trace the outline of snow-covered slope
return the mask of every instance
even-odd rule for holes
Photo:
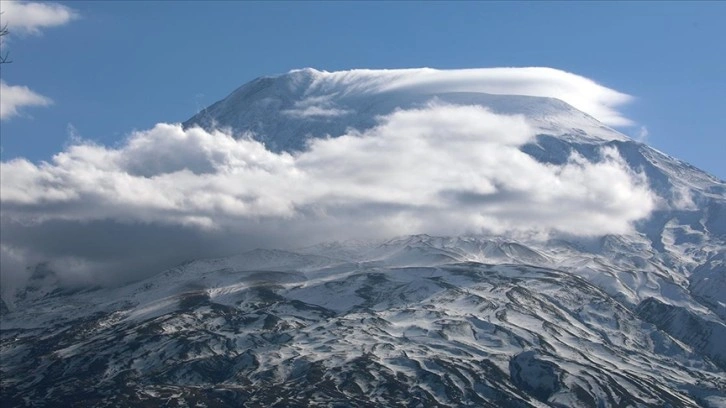
[[[614,149],[634,172],[644,175],[659,204],[651,216],[638,222],[631,234],[582,238],[570,236],[405,236],[378,241],[331,242],[284,250],[255,250],[227,258],[196,260],[123,287],[69,290],[57,288],[53,272],[39,266],[27,288],[1,303],[0,400],[16,406],[127,406],[133,404],[207,406],[594,406],[726,406],[726,183],[676,159],[626,137],[558,99],[522,95],[498,95],[452,86],[385,86],[387,78],[401,78],[413,72],[371,75],[369,71],[343,74],[307,69],[252,81],[189,120],[184,126],[231,127],[239,136],[248,131],[278,152],[304,149],[307,137],[340,136],[350,127],[360,130],[376,125],[376,116],[435,102],[485,106],[495,112],[524,115],[539,135],[520,149],[542,163],[563,164],[575,152],[586,160],[597,161],[602,147]]]
[[[298,253],[256,250],[232,258],[195,261],[126,287],[67,294],[55,293],[20,305],[2,320],[3,399],[22,406],[23,401],[104,406],[128,405],[135,401],[161,401],[172,397],[187,404],[246,404],[250,406],[301,406],[339,402],[353,406],[383,405],[464,406],[611,406],[620,404],[638,406],[718,406],[726,400],[726,379],[724,375],[723,322],[681,292],[681,306],[667,305],[679,287],[670,288],[644,264],[638,274],[625,265],[641,253],[591,252],[555,242],[536,246],[498,238],[413,236],[369,245],[330,245],[307,248]],[[642,276],[633,293],[608,283],[601,288],[583,279],[583,271],[598,269],[621,279],[629,273]],[[618,289],[633,296],[620,302]]]

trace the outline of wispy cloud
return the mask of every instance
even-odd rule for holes
[[[346,115],[351,113],[351,111],[343,109],[330,107],[318,106],[308,106],[299,108],[284,110],[283,113],[292,116],[300,118],[314,118],[318,117],[323,118],[331,118]]]
[[[0,11],[2,11],[2,17],[3,24],[7,23],[11,33],[30,34],[40,34],[42,29],[58,26],[66,24],[75,19],[79,16],[77,12],[66,6],[57,3],[43,2],[23,2],[12,0],[3,0],[0,4]]]
[[[425,107],[395,112],[379,119],[378,125],[365,131],[351,131],[338,137],[312,140],[306,151],[294,154],[272,152],[251,138],[234,139],[230,134],[196,128],[183,130],[179,125],[160,124],[148,131],[134,133],[124,144],[114,149],[81,141],[53,157],[52,162],[35,164],[21,158],[2,163],[2,226],[4,251],[33,260],[43,259],[68,276],[97,269],[99,279],[130,270],[140,271],[185,257],[201,257],[267,244],[295,246],[313,241],[353,238],[374,238],[413,233],[452,234],[488,232],[561,232],[584,235],[631,232],[631,223],[648,215],[656,203],[643,175],[632,172],[614,149],[602,149],[599,159],[589,160],[575,154],[563,165],[542,164],[518,149],[533,138],[535,131],[522,116],[497,115],[480,106],[461,106],[433,103]]]
[[[638,130],[635,136],[635,140],[639,141],[640,142],[645,142],[647,139],[649,135],[649,131],[647,127],[645,126],[641,126]]]
[[[20,115],[22,107],[45,106],[52,104],[52,100],[33,91],[25,86],[14,86],[6,84],[4,81],[0,80],[0,120],[6,120],[14,116]]]
[[[349,109],[344,109],[336,105],[332,100],[332,95],[324,95],[318,96],[306,97],[296,102],[291,109],[282,110],[282,114],[302,119],[324,119],[347,115],[354,112]]]

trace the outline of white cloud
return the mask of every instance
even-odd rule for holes
[[[584,77],[557,69],[542,67],[526,67],[524,68],[498,68],[443,70],[430,69],[364,70],[365,69],[332,72],[318,71],[310,69],[297,70],[312,73],[313,79],[310,89],[318,92],[367,93],[376,93],[395,90],[404,90],[429,94],[449,92],[478,92],[494,94],[538,96],[557,98],[611,126],[628,126],[634,123],[616,109],[632,100],[631,96],[606,87]]]
[[[52,104],[52,100],[33,91],[25,86],[14,86],[6,84],[4,81],[0,80],[0,120],[5,120],[20,114],[20,109],[24,107],[37,106],[46,106]]]
[[[353,113],[353,110],[343,109],[337,106],[331,99],[331,95],[327,95],[323,96],[318,96],[308,97],[296,102],[292,109],[287,109],[282,111],[283,114],[294,117],[304,119],[329,118],[347,115]]]
[[[641,126],[638,130],[636,135],[635,136],[635,140],[639,141],[640,142],[645,142],[647,139],[649,135],[649,131],[646,126]]]
[[[656,201],[643,176],[632,172],[615,149],[603,149],[598,157],[573,156],[563,165],[542,164],[518,149],[536,133],[523,117],[498,115],[478,106],[455,106],[435,103],[422,108],[396,112],[379,119],[379,125],[366,131],[350,131],[341,137],[311,140],[307,150],[298,154],[274,153],[250,138],[237,139],[221,131],[209,132],[196,128],[184,130],[178,125],[160,124],[148,131],[133,133],[124,144],[114,149],[83,142],[70,146],[47,163],[34,164],[21,158],[1,163],[2,208],[3,244],[17,253],[33,253],[29,259],[49,258],[58,260],[54,265],[95,265],[114,274],[142,268],[127,262],[159,261],[181,256],[206,256],[248,245],[261,246],[266,242],[282,246],[345,238],[374,238],[413,233],[449,234],[559,231],[580,236],[631,232],[631,222],[648,216]],[[140,244],[151,239],[157,244]]]
[[[3,13],[2,16],[3,24],[7,23],[11,33],[17,32],[20,33],[39,34],[41,29],[51,27],[63,25],[68,23],[78,17],[77,12],[63,5],[57,3],[35,2],[22,2],[11,0],[3,0],[0,4],[0,9]]]
[[[350,114],[352,111],[337,108],[333,108],[316,106],[307,106],[309,107],[284,110],[283,113],[296,117],[303,118],[324,117],[322,118],[335,117]]]
[[[2,0],[0,4],[0,19],[3,26],[7,24],[10,34],[40,34],[42,29],[66,24],[79,16],[75,11],[63,5],[55,3],[25,2],[10,0]],[[0,120],[5,120],[20,114],[21,107],[38,106],[46,106],[52,104],[52,100],[33,91],[25,86],[15,86],[7,85],[4,81],[0,81]],[[1,37],[0,45],[6,45],[6,37]]]

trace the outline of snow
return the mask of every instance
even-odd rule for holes
[[[606,126],[586,113],[589,107],[594,114],[610,110],[597,101],[582,102],[596,93],[578,95],[562,94],[559,88],[543,92],[541,88],[529,90],[518,87],[504,89],[500,86],[491,86],[490,71],[484,70],[363,70],[328,72],[305,69],[274,77],[263,77],[244,85],[223,100],[209,107],[184,123],[185,127],[200,125],[205,128],[233,128],[238,135],[249,132],[274,151],[289,151],[302,150],[308,137],[334,137],[344,134],[349,127],[362,131],[377,124],[376,119],[400,109],[421,108],[430,103],[485,106],[496,113],[512,115],[523,115],[541,133],[553,134],[566,140],[588,140],[592,141],[629,140],[626,136]],[[594,90],[603,90],[598,85]]]

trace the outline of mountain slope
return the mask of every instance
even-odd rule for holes
[[[3,320],[3,400],[21,403],[22,398],[54,404],[124,405],[136,401],[157,401],[174,395],[188,403],[245,403],[252,406],[301,406],[338,401],[354,406],[385,405],[470,406],[620,405],[718,406],[726,397],[723,363],[689,339],[679,340],[662,331],[662,321],[647,323],[641,319],[648,307],[632,309],[565,268],[556,269],[511,262],[534,261],[562,265],[577,256],[597,260],[597,256],[584,252],[557,253],[511,241],[418,236],[382,243],[357,253],[355,261],[324,256],[282,252],[254,251],[229,259],[200,261],[179,267],[128,287],[50,295],[26,304]],[[678,326],[678,320],[668,320],[670,325],[691,330],[688,336],[698,336],[692,325]],[[497,264],[468,261],[470,257]]]

